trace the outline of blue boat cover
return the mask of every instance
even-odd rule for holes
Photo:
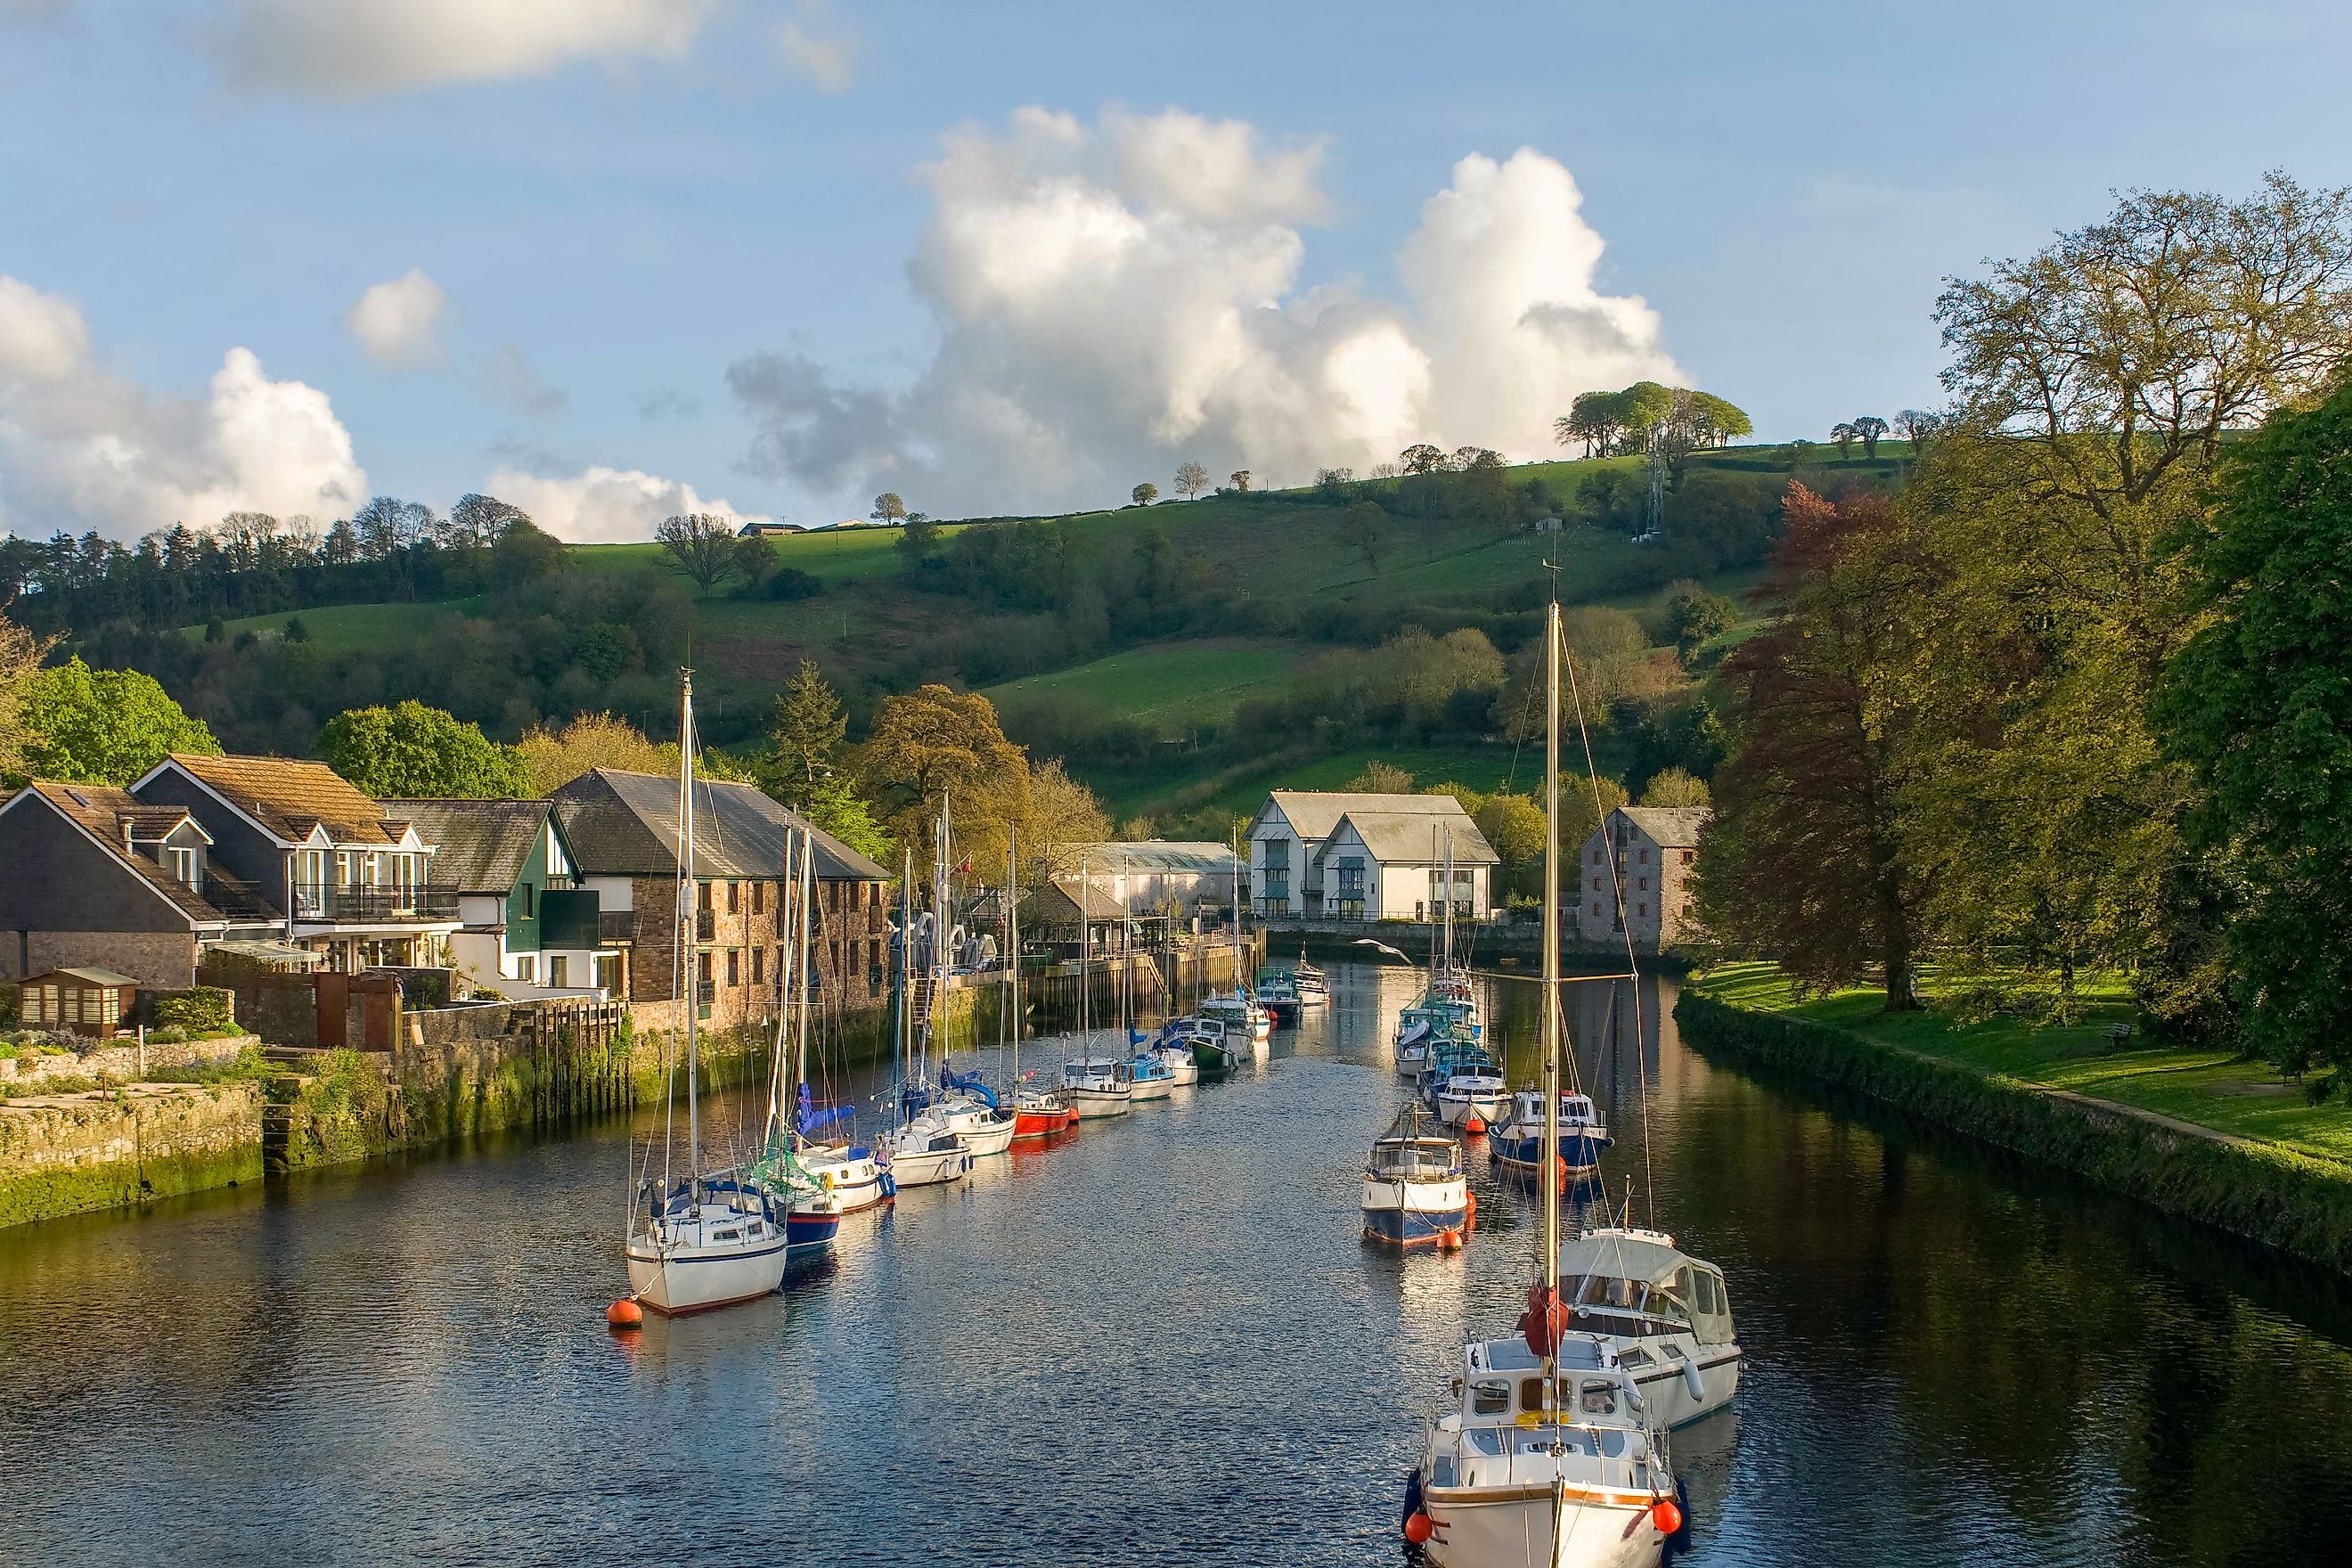
[[[821,1110],[814,1108],[810,1088],[805,1082],[799,1086],[795,1123],[802,1135],[808,1136],[854,1114],[850,1107],[835,1107]]]
[[[984,1101],[992,1111],[1001,1109],[997,1097],[977,1074],[960,1074],[943,1068],[940,1074],[942,1089],[961,1089],[971,1092]]]

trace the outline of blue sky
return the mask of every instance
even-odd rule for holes
[[[550,0],[517,0],[489,29],[455,0],[383,9],[331,0],[0,0],[0,516],[23,533],[87,526],[129,534],[185,509],[333,510],[341,485],[446,504],[501,473],[577,536],[622,537],[691,498],[814,522],[852,514],[884,483],[941,516],[1110,500],[1186,456],[1297,481],[1321,462],[1367,464],[1401,428],[1528,457],[1568,389],[1660,366],[1749,408],[1764,437],[1821,436],[1838,418],[1933,403],[1939,356],[1929,312],[1939,278],[2098,216],[2115,185],[2248,189],[2271,166],[2316,184],[2352,182],[2351,49],[2336,7],[1990,4],[1970,7],[1654,5],[835,5],[762,0],[598,0],[593,26]],[[421,325],[396,311],[373,358],[351,325],[362,293],[419,271],[442,303]],[[1524,311],[1585,289],[1550,337],[1512,335]],[[1215,134],[1232,165],[1205,173],[1187,150]],[[1024,270],[1048,254],[1068,269],[1037,289]],[[1558,261],[1597,235],[1599,263]]]

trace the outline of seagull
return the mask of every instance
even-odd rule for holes
[[[1413,962],[1408,955],[1391,946],[1371,939],[1356,939],[1353,945],[1369,947],[1409,964]]]

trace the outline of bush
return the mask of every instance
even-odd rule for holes
[[[156,994],[151,1007],[151,1021],[159,1030],[173,1029],[183,1031],[182,1039],[210,1032],[235,1029],[234,994],[226,988],[199,986]]]
[[[785,567],[777,571],[766,580],[763,590],[766,596],[772,600],[787,601],[801,600],[821,595],[825,589],[822,579],[804,570],[793,567]]]

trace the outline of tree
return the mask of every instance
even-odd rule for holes
[[[1411,475],[1428,475],[1448,472],[1451,466],[1445,453],[1436,446],[1427,443],[1420,443],[1405,448],[1400,455],[1400,461],[1405,473]]]
[[[461,542],[478,546],[491,546],[517,521],[528,526],[531,520],[519,508],[492,497],[468,492],[452,507],[448,521],[453,538]]]
[[[1209,489],[1210,477],[1204,467],[1196,461],[1188,461],[1180,465],[1175,473],[1173,482],[1177,494],[1188,500],[1195,498]]]
[[[814,797],[818,784],[831,774],[844,745],[847,717],[814,661],[803,659],[791,681],[775,700],[768,733],[771,743],[768,788],[784,804],[802,808]]]
[[[887,866],[896,851],[892,838],[874,816],[870,805],[856,794],[847,779],[839,773],[829,773],[816,782],[809,797],[796,807],[813,826],[877,862]]]
[[[517,511],[502,524],[492,548],[493,571],[501,585],[509,588],[562,571],[570,562],[562,541],[538,528],[531,520]]]
[[[1841,461],[1850,460],[1852,444],[1862,437],[1855,425],[1850,422],[1841,422],[1832,427],[1830,434],[1830,440],[1836,445]]]
[[[869,517],[874,521],[888,525],[904,521],[908,516],[908,510],[900,497],[895,492],[885,491],[876,496]]]
[[[1555,438],[1562,446],[1581,442],[1585,458],[1608,454],[1626,428],[1626,407],[1622,393],[1594,391],[1579,395],[1572,402],[1570,413],[1555,420]]]
[[[1689,405],[1693,437],[1698,442],[1721,447],[1732,440],[1746,437],[1753,434],[1752,421],[1743,409],[1718,396],[1702,392],[1690,394]]]
[[[1364,500],[1351,504],[1341,512],[1338,521],[1338,535],[1342,544],[1362,554],[1370,571],[1377,576],[1380,557],[1386,546],[1389,530],[1388,516],[1376,501]]]
[[[1344,787],[1348,792],[1389,795],[1413,794],[1414,775],[1402,768],[1374,759],[1368,762]]]
[[[1158,499],[1159,491],[1156,484],[1147,481],[1136,485],[1130,492],[1132,505],[1139,507],[1150,506]]]
[[[1676,650],[1686,662],[1701,645],[1729,628],[1736,619],[1736,607],[1730,600],[1709,591],[1695,581],[1685,580],[1668,584],[1665,592],[1668,626],[1673,631]]]
[[[2352,603],[2342,592],[2345,562],[2352,559],[2352,380],[2308,412],[2277,412],[2223,462],[2219,514],[2188,535],[2186,593],[2201,623],[2164,668],[2154,706],[2168,752],[2191,767],[2200,797],[2186,821],[2189,846],[2220,866],[2231,911],[2223,940],[2236,1029],[2243,1043],[2291,1072],[2352,1063]]]
[[[290,644],[301,644],[310,641],[310,634],[306,623],[299,616],[289,616],[283,627],[282,636],[284,641]]]
[[[1249,493],[1252,488],[1253,476],[1251,470],[1243,469],[1233,472],[1229,477],[1229,483],[1234,489],[1242,493]]]
[[[780,566],[778,552],[772,541],[761,534],[737,539],[733,565],[744,581],[740,594],[757,595],[762,592]]]
[[[42,659],[57,639],[38,637],[6,616],[0,614],[0,781],[13,782],[26,775],[25,750],[28,741],[23,709],[40,670]]]
[[[1883,498],[1870,493],[1838,506],[1793,483],[1788,496],[1789,527],[1760,594],[1772,624],[1727,658],[1724,674],[1732,689],[1732,752],[1714,780],[1715,816],[1699,849],[1698,901],[1707,928],[1737,943],[1778,952],[1791,975],[1817,985],[1850,984],[1878,965],[1889,1010],[1910,1009],[1921,888],[1905,854],[1897,811],[1910,761],[1911,715],[1905,700],[1913,642],[1899,616],[1932,583],[1916,540]]]
[[[1331,468],[1318,470],[1316,477],[1316,487],[1322,500],[1335,502],[1346,499],[1349,493],[1355,478],[1353,470],[1348,468]]]
[[[706,594],[734,570],[738,542],[730,521],[715,514],[695,513],[669,517],[657,526],[656,539],[675,568],[683,572]]]
[[[1640,800],[1641,805],[1654,807],[1703,807],[1710,805],[1710,791],[1706,783],[1681,767],[1670,767],[1653,775],[1643,787]]]
[[[931,562],[940,540],[940,529],[927,514],[916,513],[905,517],[900,535],[894,544],[911,571],[919,571]]]
[[[93,669],[77,656],[63,665],[38,670],[22,685],[17,718],[22,775],[64,782],[128,785],[173,752],[219,755],[222,748],[205,721],[189,716],[152,677],[137,670]]]
[[[471,798],[525,797],[531,794],[531,775],[514,751],[492,743],[476,724],[461,721],[445,710],[409,699],[389,708],[379,706],[346,710],[327,722],[316,742],[319,757],[362,793],[380,798]]]
[[[654,742],[633,725],[609,712],[582,714],[557,729],[536,727],[526,733],[514,750],[528,774],[530,795],[543,796],[598,766],[622,772],[677,774],[680,754],[675,742]]]
[[[1867,459],[1874,459],[1878,442],[1890,427],[1885,420],[1874,416],[1862,416],[1849,422],[1856,438],[1862,440]]]
[[[931,841],[931,826],[943,791],[951,794],[959,819],[971,825],[1000,820],[1019,805],[1028,772],[1024,750],[1005,738],[992,703],[977,692],[958,692],[941,684],[927,684],[911,692],[887,696],[876,706],[868,737],[852,754],[853,768],[894,837],[917,847],[919,859]]]
[[[1477,827],[1498,856],[1497,882],[1509,893],[1522,897],[1540,896],[1545,840],[1545,819],[1538,803],[1525,795],[1498,794],[1483,799],[1471,813]]]
[[[1926,456],[1928,446],[1942,426],[1940,416],[1934,413],[1914,409],[1899,410],[1894,425],[1895,433],[1910,446],[1910,458],[1916,462]]]

